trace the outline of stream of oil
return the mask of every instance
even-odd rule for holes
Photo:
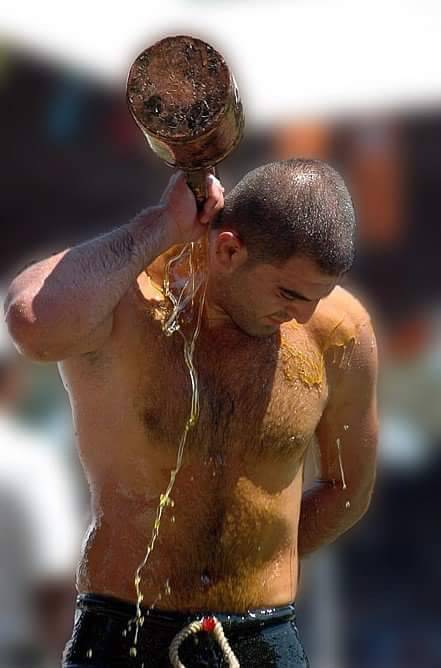
[[[142,589],[142,573],[147,564],[158,537],[162,518],[166,508],[175,506],[171,496],[175,481],[181,467],[186,443],[189,432],[195,427],[199,416],[199,397],[198,378],[194,363],[194,350],[200,329],[206,293],[208,274],[206,263],[207,259],[207,235],[202,240],[185,245],[179,254],[170,259],[165,268],[163,287],[165,297],[170,300],[172,307],[171,314],[164,321],[162,327],[166,336],[170,336],[177,332],[181,334],[184,344],[184,358],[190,376],[192,390],[190,411],[179,444],[175,468],[171,470],[168,486],[160,498],[156,511],[151,537],[143,560],[139,565],[136,571],[134,581],[137,596],[134,640],[129,652],[132,657],[136,656],[140,628],[143,626],[144,620],[142,609],[143,598]],[[188,273],[182,286],[175,295],[170,283],[170,277],[172,268],[176,263],[188,261]],[[185,319],[187,323],[194,325],[193,330],[190,334],[186,334],[182,327],[181,317],[186,309]],[[168,579],[165,586],[165,594],[170,593],[170,587]],[[153,608],[162,595],[159,595],[149,609]],[[195,298],[200,293],[199,303],[195,306]],[[196,308],[196,323],[194,316]]]

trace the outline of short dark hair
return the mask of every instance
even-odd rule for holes
[[[252,262],[282,263],[295,255],[303,255],[315,260],[321,269],[330,275],[338,275],[351,268],[354,258],[355,215],[351,198],[343,179],[329,164],[318,160],[304,159],[291,159],[266,164],[249,172],[225,198],[225,206],[212,225],[212,229],[232,228],[247,247]]]

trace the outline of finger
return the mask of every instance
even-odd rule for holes
[[[208,197],[215,196],[220,192],[225,191],[219,179],[212,174],[208,174],[206,182],[207,193]]]
[[[206,211],[213,209],[216,204],[219,198],[217,195],[211,195],[205,199],[202,209],[203,211],[208,210]]]
[[[200,214],[200,222],[206,223],[209,222],[213,215],[217,201],[215,198],[210,198],[204,202],[203,208]]]
[[[203,206],[203,211],[211,211],[217,204],[221,200],[223,200],[223,194],[217,186],[215,191],[208,193],[208,194]]]
[[[206,197],[203,208],[210,208],[214,207],[217,202],[222,195],[222,192],[218,186],[215,184],[206,192]]]
[[[209,196],[205,201],[201,212],[210,212],[216,208],[222,208],[224,204],[224,199],[222,191],[217,191],[217,192]]]
[[[169,180],[169,184],[175,184],[181,177],[182,173],[178,171],[175,171],[171,176]]]
[[[220,198],[215,205],[213,212],[215,214],[219,212],[220,210],[224,208],[224,202],[223,198]]]
[[[199,217],[200,222],[205,223],[209,223],[224,206],[223,200],[216,200],[209,204],[207,202]]]
[[[209,223],[211,219],[213,210],[213,208],[209,208],[207,209],[204,205],[204,208],[200,214],[199,217],[199,221],[204,224]]]
[[[180,177],[180,172],[176,172],[171,175],[163,193],[163,195],[166,195],[172,191],[176,185],[177,182]]]

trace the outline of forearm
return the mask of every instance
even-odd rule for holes
[[[32,265],[17,276],[11,284],[6,301],[7,321],[14,338],[31,337],[38,346],[38,339],[44,340],[44,344],[49,350],[52,343],[59,346],[61,342],[72,343],[85,337],[96,329],[112,312],[121,298],[142,270],[174,242],[169,238],[163,221],[164,211],[162,207],[153,207],[142,212],[131,222],[97,238],[68,249]]]
[[[364,514],[369,506],[370,494],[351,494],[348,489],[343,489],[341,485],[335,485],[330,482],[317,482],[312,488],[303,493],[300,515],[298,538],[298,549],[300,558],[308,555],[322,546],[332,543],[342,534],[353,526]]]

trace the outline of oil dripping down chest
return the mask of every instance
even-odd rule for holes
[[[304,451],[316,428],[326,400],[326,381],[320,370],[320,357],[317,351],[310,349],[303,355],[292,353],[300,348],[292,340],[289,347],[283,336],[276,339],[258,340],[246,346],[227,342],[223,345],[197,345],[194,360],[198,378],[197,388],[200,408],[199,421],[189,434],[186,447],[190,453],[225,461],[229,452],[234,452],[234,457],[272,453],[291,455]],[[149,443],[176,448],[189,415],[192,389],[189,373],[184,361],[182,343],[167,338],[166,344],[154,357],[153,367],[149,371],[149,377],[156,379],[154,392],[145,391],[141,393],[140,416]]]

